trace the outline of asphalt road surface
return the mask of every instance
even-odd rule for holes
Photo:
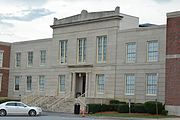
[[[121,119],[110,118],[106,119],[108,118],[101,118],[89,117],[85,116],[87,117],[83,117],[79,115],[69,114],[59,113],[43,112],[43,114],[39,116],[34,117],[28,116],[10,116],[0,117],[0,120],[119,120]]]

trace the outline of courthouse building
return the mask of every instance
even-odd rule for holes
[[[170,110],[170,114],[180,114],[180,94],[177,90],[178,90],[180,70],[179,59],[179,40],[180,12],[168,13],[168,25],[159,25],[147,24],[139,25],[139,18],[137,17],[120,13],[119,6],[113,11],[89,12],[83,9],[80,14],[61,19],[54,18],[54,23],[50,26],[53,30],[53,38],[11,43],[10,69],[8,95],[9,98],[21,99],[23,96],[27,96],[32,94],[42,96],[59,96],[63,98],[75,98],[79,96],[84,98],[86,104],[91,103],[106,102],[111,99],[117,99],[121,101],[130,101],[137,103],[142,103],[148,101],[157,100],[164,103],[168,102],[168,110]],[[170,65],[175,63],[174,68]],[[55,105],[57,98],[54,103]],[[178,109],[179,111],[174,111]]]

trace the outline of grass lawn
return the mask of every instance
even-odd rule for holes
[[[169,116],[155,115],[150,114],[138,113],[124,113],[110,112],[99,112],[101,113],[90,114],[93,116],[97,116],[98,117],[102,116],[109,117],[126,117],[141,118],[174,118],[177,116]]]

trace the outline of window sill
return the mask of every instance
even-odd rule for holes
[[[158,96],[155,94],[146,94],[146,96]]]

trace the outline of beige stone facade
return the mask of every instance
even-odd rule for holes
[[[54,18],[54,24],[51,26],[53,30],[53,37],[49,39],[36,40],[32,41],[20,42],[13,43],[11,47],[11,56],[9,84],[9,97],[18,99],[29,94],[37,94],[49,96],[54,96],[58,95],[63,97],[70,93],[74,97],[76,97],[78,93],[85,96],[88,102],[100,102],[99,99],[118,99],[121,101],[128,101],[130,98],[132,102],[143,102],[158,99],[158,101],[165,102],[165,77],[166,29],[165,25],[145,27],[139,27],[139,18],[132,16],[120,13],[118,6],[114,11],[93,12],[93,13],[83,10],[80,14],[62,19]],[[148,45],[149,41],[155,41],[158,43],[157,52],[158,52],[157,61],[151,62],[147,60],[148,54]],[[135,43],[135,59],[132,63],[127,61],[127,47],[128,43]],[[153,94],[147,94],[148,89],[147,76],[152,73],[157,75],[157,83],[153,83],[154,88],[152,88]],[[85,49],[83,46],[85,57],[85,62],[79,62],[79,39],[85,38]],[[42,66],[40,62],[42,49],[46,51],[46,55],[45,57],[46,61]],[[33,52],[33,63],[29,68],[28,64],[28,52]],[[128,75],[133,75],[133,83],[127,83],[126,80]],[[21,53],[20,62],[20,66],[17,67],[17,53]],[[15,89],[15,78],[19,79],[19,89]],[[39,81],[40,76],[44,76],[44,82],[40,85]],[[107,39],[106,44],[104,40],[99,46],[98,39]],[[45,88],[40,91],[40,86]],[[29,76],[31,76],[31,79],[28,83]],[[98,59],[102,59],[104,60],[99,62]],[[125,93],[130,90],[130,94]],[[66,43],[61,41],[68,41]],[[98,56],[102,55],[102,58]]]

